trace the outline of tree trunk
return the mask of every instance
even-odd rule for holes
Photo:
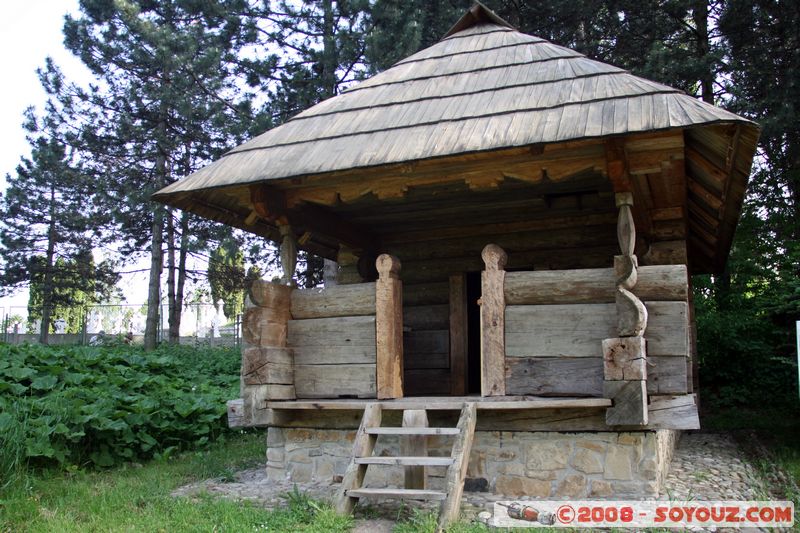
[[[158,330],[160,326],[160,284],[163,265],[163,253],[162,249],[163,241],[163,215],[164,209],[160,205],[155,207],[153,218],[151,244],[151,261],[148,292],[147,312],[144,339],[144,346],[146,350],[152,350],[156,348],[158,343]]]
[[[704,63],[710,51],[710,38],[708,28],[709,7],[707,0],[695,0],[692,12],[693,21],[695,26],[697,42],[696,53],[697,59]],[[713,105],[715,100],[714,91],[714,78],[715,74],[710,67],[704,69],[700,79],[701,93],[701,98],[705,102]]]
[[[167,266],[168,270],[167,275],[167,292],[168,314],[168,342],[172,344],[179,344],[179,330],[175,327],[176,311],[176,268],[175,245],[175,228],[172,210],[167,209],[166,213],[167,221]]]
[[[177,275],[177,285],[175,295],[175,314],[170,328],[174,327],[174,332],[175,338],[179,340],[184,296],[184,290],[186,278],[186,265],[188,253],[189,213],[183,212],[180,225],[180,238],[179,253]],[[171,330],[170,335],[174,334]]]
[[[39,343],[45,345],[49,343],[49,329],[53,307],[53,291],[55,246],[57,237],[56,226],[56,212],[55,187],[51,185],[50,192],[48,239],[47,249],[45,263],[45,270],[42,288],[42,305],[41,322],[39,334]]]
[[[146,350],[152,350],[156,348],[158,343],[158,333],[160,326],[160,285],[163,266],[163,237],[164,207],[156,203],[154,210],[151,241],[151,263],[149,281],[147,311],[144,339],[144,346]],[[162,118],[158,124],[157,133],[158,137],[157,146],[157,152],[155,164],[155,181],[156,189],[163,187],[167,181],[167,155],[165,147],[167,129],[165,105],[162,101]]]

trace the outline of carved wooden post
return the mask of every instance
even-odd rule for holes
[[[378,399],[403,398],[403,337],[402,314],[402,284],[398,276],[401,267],[400,260],[388,254],[382,254],[377,258],[376,265],[379,277],[376,283],[376,330],[377,354],[376,369],[377,395]]]
[[[259,419],[260,411],[265,409],[264,402],[269,399],[276,400],[295,399],[293,363],[291,353],[287,346],[288,321],[291,317],[290,305],[292,288],[287,286],[259,280],[255,282],[249,292],[242,323],[243,334],[241,384],[245,425],[253,424]]]
[[[616,193],[616,204],[619,210],[617,233],[621,254],[614,257],[614,266],[616,278],[616,304],[618,337],[604,340],[602,344],[604,360],[604,391],[607,398],[612,398],[615,404],[606,411],[606,421],[608,425],[646,425],[648,420],[646,381],[646,354],[644,334],[648,320],[647,310],[642,302],[631,291],[637,283],[638,260],[634,253],[636,234],[631,208],[633,203],[632,194],[628,192]]]
[[[280,258],[283,274],[281,282],[286,285],[293,285],[293,276],[295,271],[297,260],[297,242],[290,226],[288,225],[280,225],[279,230],[282,237],[280,245]]]
[[[482,273],[482,290],[480,302],[481,356],[481,396],[505,396],[505,299],[504,295],[505,267],[507,260],[507,255],[503,249],[494,244],[489,244],[482,250],[482,257],[485,264],[485,269]]]

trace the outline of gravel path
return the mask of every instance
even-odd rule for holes
[[[731,435],[724,433],[688,432],[683,434],[673,458],[669,474],[660,499],[689,500],[755,500],[767,498],[767,486],[754,468],[744,458],[744,453]],[[237,473],[235,482],[222,482],[215,480],[207,480],[182,487],[173,492],[174,496],[191,496],[201,491],[236,499],[254,501],[271,508],[285,504],[284,494],[293,490],[294,484],[288,482],[278,483],[267,481],[265,469],[260,468]],[[403,504],[393,501],[386,501],[358,507],[356,511],[356,532],[391,532],[392,521],[386,519],[409,515],[411,509],[421,507],[435,509],[436,502]],[[487,493],[465,493],[461,509],[467,518],[474,518],[481,510],[491,510],[492,502],[506,498]],[[339,486],[311,484],[298,485],[299,490],[316,499],[331,500]]]

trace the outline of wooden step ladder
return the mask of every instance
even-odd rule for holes
[[[462,408],[457,427],[427,427],[427,418],[424,411],[404,411],[404,427],[381,427],[382,410],[379,403],[371,403],[366,406],[362,420],[354,441],[352,457],[343,478],[342,484],[336,500],[336,510],[342,514],[351,514],[359,498],[390,498],[416,500],[441,500],[437,529],[441,531],[451,522],[458,519],[465,477],[476,424],[476,403],[465,403]],[[450,457],[432,457],[425,455],[386,457],[372,455],[379,435],[396,435],[410,439],[404,448],[412,450],[419,445],[419,439],[423,439],[423,449],[425,436],[438,435],[452,436],[454,440]],[[407,467],[406,472],[406,488],[373,488],[363,487],[367,469],[370,465],[399,465]],[[424,470],[426,466],[447,467],[444,491],[424,490]]]

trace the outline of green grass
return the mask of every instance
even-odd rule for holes
[[[173,498],[169,493],[179,486],[198,480],[213,478],[229,478],[236,470],[264,464],[264,443],[263,434],[244,434],[213,445],[208,451],[187,453],[165,460],[155,460],[142,465],[127,465],[104,471],[65,473],[42,473],[31,475],[0,494],[0,532],[92,532],[143,531],[188,532],[295,531],[329,533],[350,531],[351,519],[335,515],[329,507],[308,502],[303,498],[293,498],[285,509],[268,511],[251,504],[231,501],[202,494],[191,498]]]

